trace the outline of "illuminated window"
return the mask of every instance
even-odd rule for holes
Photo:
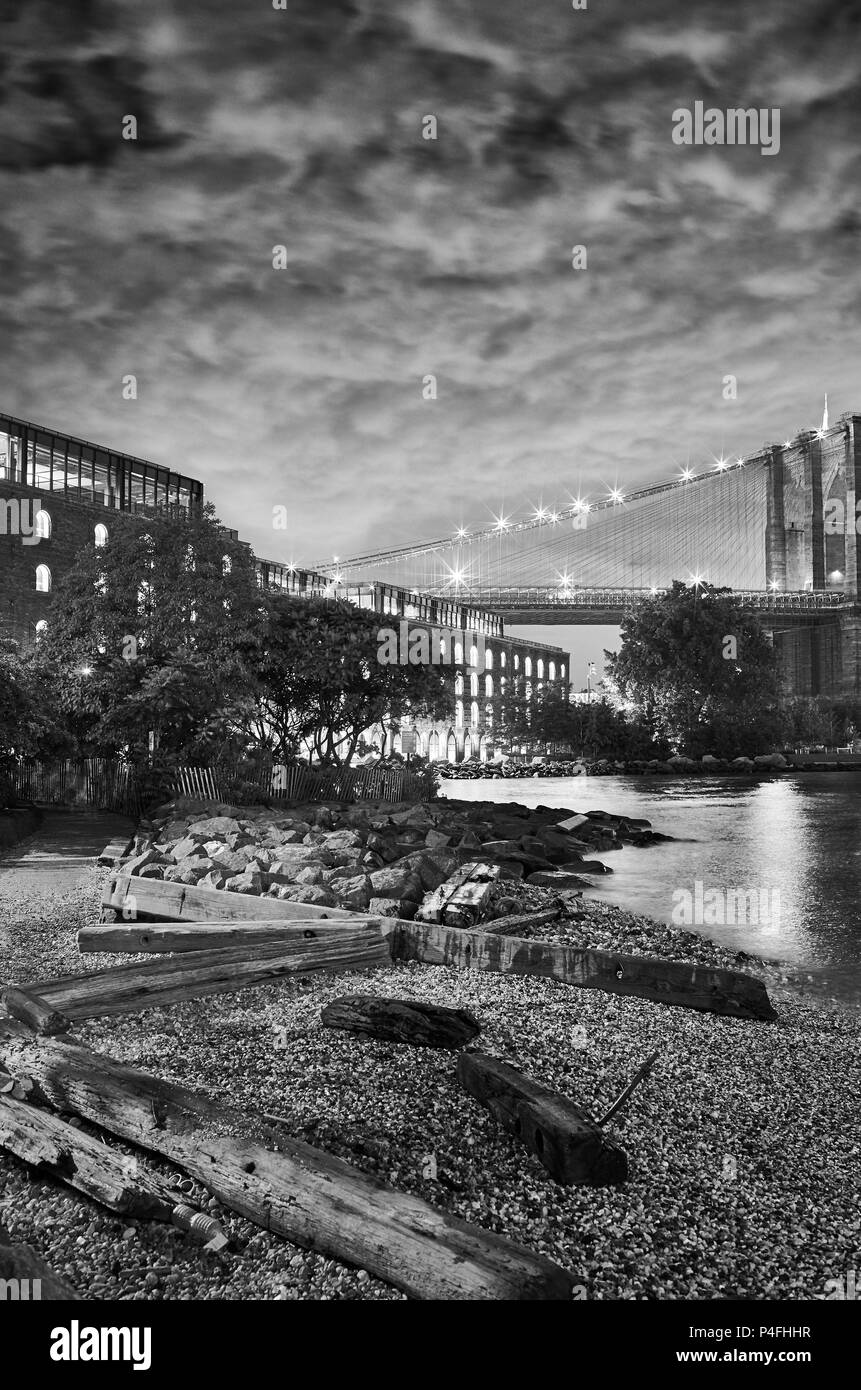
[[[552,681],[556,679],[556,667],[554,661],[550,661],[549,666],[549,679]]]
[[[479,723],[479,706],[477,701],[473,701],[471,704],[470,720],[473,727],[477,727]]]
[[[455,680],[455,692],[456,696],[462,696],[464,692],[464,681],[462,673],[457,673]]]
[[[485,677],[485,697],[492,697],[494,693],[494,687],[493,678],[490,674]]]
[[[36,513],[34,525],[34,534],[40,539],[50,539],[52,532],[52,521],[49,513],[43,509]]]
[[[457,728],[463,727],[464,719],[464,706],[462,700],[458,700],[455,707],[456,721]]]
[[[94,527],[94,540],[96,547],[102,547],[106,545],[108,540],[108,532],[107,528],[104,524],[100,523]]]
[[[454,651],[454,660],[455,664],[463,664],[463,643],[459,640],[455,642]]]
[[[539,658],[537,664],[537,677],[541,680],[544,676],[544,660]]]
[[[487,647],[485,655],[485,670],[492,670],[494,663],[494,657],[491,649]]]
[[[470,648],[470,655],[469,664],[473,667],[477,667],[478,663],[478,650],[476,645],[472,644]]]
[[[524,664],[524,674],[528,677],[532,675],[532,660],[530,656],[526,656]]]
[[[515,653],[513,659],[514,669],[515,671],[519,670],[520,661],[519,654]]]
[[[478,677],[477,673],[473,673],[470,677],[470,696],[474,698],[478,695]]]
[[[503,670],[506,666],[506,654],[503,650],[500,654],[500,665]]]
[[[35,587],[37,591],[46,593],[51,591],[52,582],[50,569],[45,564],[41,564],[36,567]]]

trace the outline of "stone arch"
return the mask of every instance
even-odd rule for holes
[[[428,744],[428,759],[432,762],[438,761],[440,757],[440,736],[437,730],[433,730],[429,735]]]
[[[450,729],[447,736],[446,749],[446,760],[451,763],[457,762],[457,743],[454,731]]]

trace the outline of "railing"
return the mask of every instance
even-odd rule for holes
[[[48,762],[22,761],[11,770],[11,782],[16,801],[104,809],[137,816],[151,795],[179,795],[202,800],[247,805],[260,801],[380,800],[389,802],[433,799],[437,788],[433,769],[417,771],[404,767],[381,766],[333,769],[305,765],[237,764],[214,767],[177,767],[161,782],[161,791],[145,795],[134,768],[120,760],[94,758]]]
[[[543,608],[551,607],[572,608],[628,608],[645,598],[666,594],[667,588],[576,588],[572,586],[554,586],[507,587],[479,586],[470,589],[470,597],[477,602],[494,607]],[[847,601],[844,593],[835,591],[809,591],[731,590],[731,596],[742,601],[744,605],[769,611],[826,610],[839,608]]]

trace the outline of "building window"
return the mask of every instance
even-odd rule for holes
[[[542,679],[544,676],[544,660],[539,658],[537,664],[537,675],[538,679]]]
[[[47,565],[41,564],[36,567],[36,575],[35,586],[37,591],[47,593],[51,591],[51,572]]]
[[[456,696],[462,696],[464,692],[464,681],[462,673],[457,673],[455,680],[455,692]]]
[[[503,670],[506,666],[506,654],[504,650],[500,654],[500,665]]]
[[[52,532],[52,521],[49,513],[45,510],[41,508],[36,514],[34,525],[34,534],[40,539],[50,539]]]
[[[527,677],[530,677],[532,674],[532,660],[530,656],[526,656],[524,663],[524,672]]]
[[[492,697],[494,693],[494,687],[493,678],[490,674],[485,677],[485,697]]]
[[[519,670],[520,661],[519,658],[519,654],[515,653],[513,658],[514,668],[515,672]]]
[[[469,665],[476,668],[478,664],[478,650],[476,645],[472,644],[470,648],[470,658]]]
[[[96,547],[102,547],[106,545],[108,540],[108,532],[107,528],[104,524],[100,523],[94,527],[94,539]]]
[[[565,677],[565,667],[563,663],[560,667],[560,679],[564,681]]]
[[[493,724],[493,708],[491,704],[487,704],[485,708],[485,724],[488,729],[491,729]]]
[[[549,679],[552,681],[556,679],[556,667],[554,661],[549,661]]]
[[[454,660],[455,664],[463,664],[463,643],[459,640],[455,642],[454,649]]]
[[[471,704],[470,720],[473,728],[477,728],[480,722],[479,713],[479,706],[477,701],[473,701]]]
[[[462,700],[457,700],[455,708],[456,720],[456,725],[459,729],[463,727],[464,719],[464,706]]]
[[[470,678],[470,696],[473,698],[478,695],[478,675],[474,672]]]
[[[487,647],[485,655],[485,670],[492,670],[494,663],[494,657],[491,649]]]

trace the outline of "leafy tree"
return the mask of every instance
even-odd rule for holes
[[[408,712],[442,714],[449,704],[446,668],[424,664],[392,664],[380,662],[380,617],[376,613],[359,609],[346,601],[315,598],[301,600],[272,596],[257,671],[259,690],[255,734],[283,761],[307,748],[313,760],[335,766],[350,762],[366,729],[386,719],[395,724]]]
[[[146,760],[154,749],[166,760],[207,755],[218,742],[228,738],[253,700],[252,672],[266,607],[258,589],[252,551],[226,534],[209,505],[200,513],[183,518],[114,515],[105,547],[87,546],[58,586],[48,613],[48,629],[31,656],[31,672],[52,695],[81,754],[122,752],[137,760]]]
[[[676,580],[669,592],[642,600],[622,624],[622,646],[617,654],[606,653],[610,677],[621,697],[630,704],[644,723],[677,750],[695,757],[714,751],[726,756],[759,753],[780,743],[781,735],[776,655],[755,615],[745,610],[730,591],[705,584],[688,586]]]

